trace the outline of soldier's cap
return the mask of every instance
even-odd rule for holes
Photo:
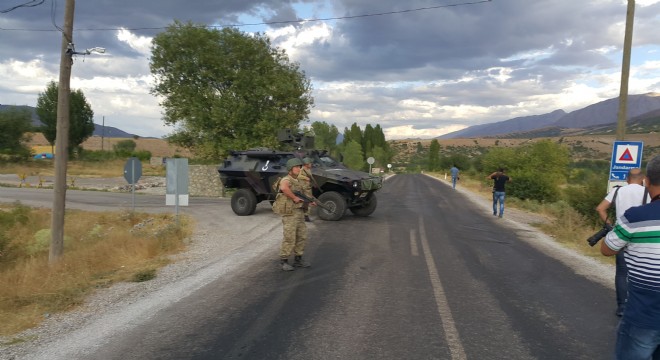
[[[288,171],[291,171],[292,168],[296,166],[302,166],[303,164],[302,160],[298,158],[291,158],[286,162],[286,166]]]
[[[311,164],[313,162],[311,158],[307,157],[306,156],[303,160],[303,164]]]

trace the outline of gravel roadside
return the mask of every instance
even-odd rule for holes
[[[118,332],[132,327],[153,316],[160,310],[182,299],[193,291],[219,279],[230,282],[242,263],[258,261],[268,262],[273,260],[281,239],[281,226],[279,218],[271,212],[267,203],[260,204],[255,215],[244,217],[234,216],[227,200],[226,204],[213,213],[195,213],[196,229],[185,252],[173,257],[173,263],[161,269],[155,279],[140,283],[121,283],[96,291],[81,307],[71,312],[49,316],[39,327],[28,330],[12,337],[0,338],[0,360],[33,359],[80,359],[91,353]],[[613,289],[614,268],[565,249],[530,225],[541,220],[538,216],[508,208],[502,223],[518,232],[525,241],[564,263],[578,273]],[[481,197],[459,186],[457,190],[488,214],[491,205]],[[141,191],[159,194],[165,192],[162,186],[146,187]]]

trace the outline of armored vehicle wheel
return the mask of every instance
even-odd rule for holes
[[[329,191],[322,194],[318,197],[318,200],[329,208],[334,209],[334,212],[330,212],[324,209],[318,208],[318,216],[323,220],[331,221],[335,221],[340,220],[343,216],[346,210],[347,205],[346,201],[342,195],[338,193],[333,191]]]
[[[370,200],[362,206],[356,207],[351,207],[350,210],[354,215],[364,217],[371,215],[375,210],[377,206],[377,199],[375,194],[371,194]]]
[[[256,196],[252,190],[246,189],[238,189],[233,195],[231,199],[231,207],[235,214],[242,216],[252,215],[256,211],[257,200]]]

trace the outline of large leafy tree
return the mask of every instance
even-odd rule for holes
[[[0,154],[12,155],[16,155],[21,158],[27,158],[30,154],[30,150],[25,146],[24,142],[29,140],[28,132],[32,129],[31,124],[31,117],[29,111],[25,109],[12,108],[4,111],[0,111]]]
[[[69,153],[71,154],[75,150],[80,148],[82,143],[93,134],[95,126],[93,120],[94,113],[84,94],[80,89],[71,91],[70,96],[69,137]],[[36,112],[43,124],[41,130],[44,136],[51,145],[54,145],[57,134],[57,114],[58,92],[58,83],[50,81],[44,93],[40,93],[37,101]]]
[[[331,125],[325,122],[316,121],[311,124],[312,129],[315,137],[315,147],[318,149],[324,149],[329,151],[333,153],[337,147],[337,139],[339,132],[338,128],[334,125]]]
[[[301,121],[306,120],[313,102],[311,95],[311,84],[298,64],[290,62],[285,52],[273,46],[265,35],[259,34],[250,35],[233,28],[211,29],[190,23],[177,22],[155,37],[152,43],[151,71],[156,80],[151,93],[161,97],[165,123],[174,126],[176,130],[168,137],[170,141],[194,151],[199,158],[216,159],[223,156],[228,150],[248,148],[258,146],[278,146],[277,131],[284,128],[298,129]]]

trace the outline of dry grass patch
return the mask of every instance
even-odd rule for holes
[[[77,161],[75,160],[67,162],[67,176],[72,177],[104,178],[119,177],[123,176],[126,159],[99,162],[87,161]],[[6,163],[0,165],[0,173],[30,176],[54,176],[54,164],[53,160],[40,160],[18,163]],[[147,163],[143,162],[142,167],[142,176],[165,176],[165,166],[153,166]]]
[[[157,270],[169,262],[169,256],[184,249],[185,240],[190,237],[192,225],[188,218],[181,216],[178,222],[172,215],[123,212],[108,212],[100,213],[68,210],[65,217],[64,256],[56,265],[48,265],[50,238],[50,209],[32,209],[18,204],[0,206],[0,319],[0,335],[9,335],[39,324],[48,314],[70,310],[81,303],[88,294],[98,288],[122,281],[146,281],[156,276]]]

